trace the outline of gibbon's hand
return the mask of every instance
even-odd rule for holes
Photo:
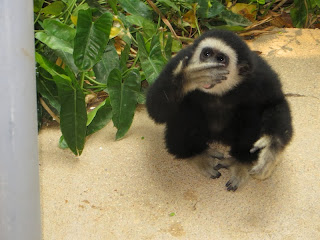
[[[183,71],[184,75],[184,92],[186,93],[196,89],[210,89],[214,87],[216,85],[227,79],[227,74],[228,76],[229,72],[226,68],[225,70],[225,65],[221,63],[200,63],[202,64],[194,65],[190,65],[186,67]]]

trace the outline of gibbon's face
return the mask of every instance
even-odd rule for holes
[[[227,44],[222,40],[217,38],[209,37],[199,42],[199,43],[196,47],[187,67],[187,69],[197,68],[198,70],[203,65],[203,72],[201,76],[206,76],[204,78],[195,80],[198,82],[202,82],[202,84],[198,84],[197,89],[212,94],[218,95],[222,95],[235,87],[241,80],[241,78],[238,71],[237,62],[238,57],[236,51]],[[225,76],[226,79],[219,81],[213,81],[218,76]],[[207,77],[208,75],[212,76],[211,79]],[[210,65],[215,67],[209,68]]]

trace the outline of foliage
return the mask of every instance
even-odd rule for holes
[[[305,1],[298,0],[294,0],[294,7],[291,8],[290,12],[294,26],[301,28],[302,27],[308,27],[318,20],[318,16],[320,12],[320,0],[303,0]]]
[[[86,137],[104,127],[111,120],[117,129],[116,139],[122,139],[130,128],[137,104],[144,103],[146,87],[154,81],[173,53],[177,52],[185,45],[189,43],[205,29],[222,28],[240,31],[250,29],[253,21],[256,25],[266,15],[277,8],[275,0],[222,1],[218,0],[160,0],[154,1],[132,0],[90,0],[86,1],[72,0],[51,1],[34,0],[37,76],[37,88],[39,97],[38,106],[39,120],[44,112],[42,106],[59,122],[62,135],[59,142],[61,147],[69,147],[74,154],[80,155],[84,147]],[[290,13],[295,26],[300,27],[316,23],[320,0],[295,0],[285,7]]]

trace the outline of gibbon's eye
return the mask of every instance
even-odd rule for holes
[[[223,54],[219,54],[216,56],[216,60],[221,63],[222,63],[226,62],[226,58]]]
[[[208,58],[210,58],[213,54],[213,50],[210,48],[204,48],[201,53],[201,57],[205,59]]]

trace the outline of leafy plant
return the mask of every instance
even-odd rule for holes
[[[38,105],[39,123],[41,123],[41,114],[47,112],[59,123],[62,135],[59,142],[60,147],[69,148],[76,155],[80,155],[84,148],[86,137],[103,128],[111,120],[117,129],[115,139],[122,139],[130,128],[137,104],[144,104],[147,85],[152,84],[173,53],[179,51],[182,47],[190,42],[205,29],[220,28],[235,30],[244,30],[260,17],[266,15],[274,4],[275,0],[251,0],[238,2],[228,0],[224,1],[216,0],[159,0],[155,1],[149,0],[90,0],[86,1],[74,0],[49,1],[39,0],[34,0],[37,75]],[[309,0],[301,1],[296,0],[287,7],[290,11],[294,25],[300,27],[315,23],[320,4],[318,0]]]
[[[60,141],[60,147],[68,147],[76,155],[80,155],[83,150],[86,136],[103,128],[111,119],[117,129],[116,139],[121,139],[127,132],[131,125],[133,119],[135,108],[138,102],[143,102],[143,93],[141,89],[141,76],[151,83],[157,75],[150,73],[144,62],[142,69],[146,69],[145,75],[140,71],[139,58],[148,59],[148,64],[159,72],[166,61],[165,57],[157,58],[162,56],[160,40],[156,32],[156,25],[152,22],[133,15],[125,17],[121,14],[117,17],[110,12],[92,7],[82,2],[78,5],[76,1],[56,1],[42,7],[43,1],[36,1],[34,11],[38,13],[35,23],[37,74],[38,91],[43,104],[50,106],[55,118],[59,121],[62,134]],[[94,96],[101,91],[105,91],[107,96],[93,111],[87,111],[87,104],[86,100],[88,96]],[[144,49],[140,56],[136,54],[131,56],[131,50],[138,49],[138,44],[132,44],[132,41],[137,42],[130,33],[130,29],[134,29],[133,24],[145,26],[147,30],[141,34],[137,32],[139,47]],[[123,7],[129,11],[136,11],[131,1],[123,1]],[[141,1],[136,2],[145,8],[143,16],[151,17],[151,10]],[[108,38],[113,38],[118,34],[126,35],[114,41]],[[153,38],[151,50],[148,41],[148,36]],[[167,53],[171,55],[171,49],[166,49]],[[120,57],[117,52],[122,52]],[[116,11],[116,5],[112,6]]]
[[[302,27],[308,27],[318,20],[318,15],[320,11],[320,1],[318,0],[306,0],[302,1],[298,0],[294,0],[294,6],[291,8],[290,13],[294,26],[301,28]]]

